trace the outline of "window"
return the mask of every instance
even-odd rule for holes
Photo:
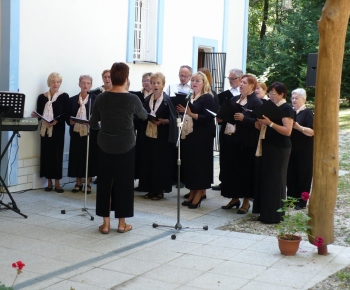
[[[135,15],[134,38],[134,48],[133,59],[134,61],[157,62],[157,35],[158,13],[158,0],[135,0]]]

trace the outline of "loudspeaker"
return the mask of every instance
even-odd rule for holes
[[[316,77],[317,65],[318,53],[310,53],[308,54],[307,69],[306,82],[306,86],[311,87],[315,87],[316,85]]]

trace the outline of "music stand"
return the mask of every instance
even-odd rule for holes
[[[0,92],[0,118],[1,116],[0,125],[0,146],[1,148],[2,136],[2,121],[4,117],[17,119],[19,118],[23,118],[25,99],[25,95],[21,93],[13,92]],[[0,183],[3,187],[11,200],[12,207],[11,205],[3,203],[1,199],[0,204],[13,211],[19,214],[25,218],[27,218],[27,216],[20,212],[19,208],[18,208],[16,203],[8,189],[0,173]],[[0,170],[1,168],[1,162],[16,134],[20,138],[18,131],[13,131],[12,135],[6,145],[2,153],[0,159]]]
[[[157,223],[153,223],[152,226],[153,228],[162,227],[173,228],[175,229],[175,233],[171,235],[171,239],[175,240],[176,238],[176,234],[182,229],[191,229],[188,227],[183,228],[180,222],[180,174],[181,158],[180,143],[181,134],[183,127],[183,122],[181,122],[181,118],[179,115],[177,119],[178,134],[177,144],[176,145],[178,149],[178,156],[177,163],[178,167],[177,186],[177,221],[175,225],[176,226],[162,225],[158,225]],[[188,98],[185,110],[183,116],[183,121],[186,114],[189,103],[189,99]],[[208,230],[208,226],[206,225],[201,228],[191,228],[192,229],[199,229]]]
[[[89,154],[89,149],[90,131],[90,127],[88,124],[87,137],[87,144],[86,161],[85,180],[84,200],[84,206],[81,210],[84,212],[85,212],[90,216],[90,220],[93,221],[94,219],[94,217],[90,214],[86,204],[87,202],[87,186],[88,174]],[[76,122],[81,124],[85,124],[89,122],[89,120],[85,120],[77,118],[71,116],[70,118]],[[89,95],[89,115],[91,115],[91,98]],[[61,209],[61,214],[65,214],[66,212],[67,211],[63,209],[62,211]]]

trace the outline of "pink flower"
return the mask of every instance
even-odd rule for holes
[[[318,236],[315,238],[314,245],[318,247],[319,247],[323,246],[324,242],[324,239],[322,237]]]
[[[301,197],[301,198],[303,201],[307,201],[308,200],[310,196],[308,192],[302,192]]]

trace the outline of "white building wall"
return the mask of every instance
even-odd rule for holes
[[[20,0],[20,27],[19,86],[20,92],[26,93],[25,117],[29,117],[31,113],[36,107],[36,101],[39,94],[47,91],[47,76],[54,71],[59,72],[63,78],[61,90],[67,92],[71,97],[79,92],[78,79],[81,74],[90,74],[93,78],[93,88],[102,84],[101,73],[105,68],[110,68],[113,62],[126,60],[126,50],[128,10],[128,0]],[[151,64],[138,64],[128,63],[130,71],[131,90],[141,90],[141,74],[149,71],[153,72],[160,71],[166,75],[166,84],[170,84],[178,81],[178,67],[183,64],[193,65],[193,36],[218,41],[218,52],[227,52],[226,72],[233,67],[242,67],[242,60],[244,7],[247,0],[229,0],[229,10],[227,51],[222,50],[225,0],[165,0],[164,5],[164,26],[163,61],[161,65]],[[19,165],[26,164],[33,164],[35,178],[18,176],[18,180],[32,180],[37,178],[38,166],[38,159],[40,155],[40,144],[39,131],[34,132],[21,132],[18,157]],[[67,129],[65,145],[65,155],[69,150],[69,135]],[[20,172],[31,172],[31,168]],[[39,187],[40,182],[33,180]],[[29,189],[31,183],[27,181]],[[67,155],[64,160],[69,160]]]

